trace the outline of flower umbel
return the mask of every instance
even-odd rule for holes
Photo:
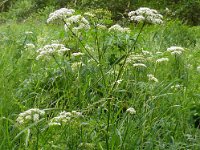
[[[156,11],[156,10],[145,7],[142,7],[136,10],[137,11],[132,11],[128,13],[128,15],[131,21],[132,20],[136,22],[142,22],[144,21],[148,23],[155,24],[161,24],[163,23],[162,18],[163,20],[163,16]]]
[[[168,50],[166,51],[171,52],[172,55],[181,55],[182,53],[183,51],[184,53],[184,48],[177,46],[171,46],[171,47],[166,49]]]
[[[47,18],[47,23],[49,23],[55,20],[60,19],[66,19],[68,17],[72,16],[74,14],[75,10],[73,9],[62,8],[58,10],[57,10],[50,14],[48,20]]]
[[[36,59],[38,60],[39,59],[43,57],[48,57],[54,54],[61,54],[65,52],[70,50],[71,49],[67,48],[62,44],[49,44],[51,45],[46,45],[42,48],[38,49],[37,51],[39,54]]]
[[[46,111],[35,108],[31,108],[33,109],[30,109],[26,111],[19,114],[17,119],[16,120],[19,124],[23,124],[30,121],[35,122],[39,121],[39,120],[43,115],[44,117],[45,112]]]
[[[128,108],[126,111],[127,113],[132,115],[136,114],[136,110],[132,107]]]
[[[74,15],[70,17],[65,20],[65,30],[68,31],[70,29],[72,29],[73,32],[76,33],[80,30],[83,29],[90,29],[90,25],[87,19],[86,20],[83,16],[79,15]]]
[[[82,113],[80,112],[75,111],[69,112],[64,111],[62,112],[58,115],[58,116],[51,119],[49,123],[49,126],[56,126],[54,125],[58,126],[57,125],[59,126],[65,123],[69,123],[73,121],[73,120],[77,118],[82,117]]]
[[[119,25],[120,24],[116,24],[114,25],[109,28],[109,32],[115,31],[118,32],[126,33],[130,33],[130,29],[128,28],[124,28]]]

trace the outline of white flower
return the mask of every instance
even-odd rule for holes
[[[95,145],[92,143],[81,143],[78,145],[78,149],[92,150],[96,149],[95,148]]]
[[[163,53],[164,52],[157,51],[156,54],[158,55],[162,55]]]
[[[200,66],[197,66],[197,72],[199,72],[200,74]]]
[[[171,47],[166,49],[168,50],[166,51],[171,52],[172,55],[180,55],[184,52],[184,48],[176,46],[171,46]]]
[[[30,49],[34,49],[35,47],[35,45],[31,43],[27,43],[25,46],[25,48]]]
[[[37,51],[39,54],[36,59],[38,60],[39,59],[42,57],[48,57],[52,55],[53,54],[61,54],[65,52],[71,50],[67,48],[62,44],[49,44],[51,45],[46,45],[42,48],[38,49]]]
[[[65,20],[65,23],[66,21],[64,28],[65,26],[65,31],[67,31],[71,28],[73,29],[71,30],[75,33],[76,33],[80,30],[83,29],[88,30],[86,29],[90,29],[90,25],[87,19],[86,20],[83,16],[79,15],[74,15],[70,17]]]
[[[132,115],[136,114],[136,110],[132,107],[131,107],[127,109],[126,112]]]
[[[57,116],[51,119],[49,123],[47,124],[50,126],[61,126],[59,125],[69,123],[71,122],[75,119],[79,119],[77,118],[83,115],[81,114],[83,113],[75,111],[69,112],[64,111],[62,112]]]
[[[184,85],[177,84],[172,86],[171,85],[171,89],[178,90],[182,88],[183,86]]]
[[[156,62],[157,63],[166,62],[170,60],[167,58],[159,58],[161,59],[157,59]]]
[[[143,22],[145,19],[145,17],[138,15],[140,16],[131,16],[130,20],[133,20],[137,22]]]
[[[167,48],[167,51],[171,52],[176,51],[184,51],[184,48],[176,46],[172,46],[169,48]]]
[[[158,82],[158,80],[157,77],[156,79],[154,75],[150,74],[147,75],[147,76],[150,82],[151,81]]]
[[[101,24],[97,24],[96,27],[99,29],[107,29],[107,27],[106,26]]]
[[[31,120],[32,119],[31,115],[27,115],[26,117],[25,115],[25,120]]]
[[[81,117],[82,115],[82,113],[81,112],[73,111],[72,110],[72,115],[74,115],[74,117]]]
[[[130,29],[128,28],[124,28],[119,25],[120,24],[116,24],[114,25],[109,28],[109,32],[116,31],[116,32],[120,32],[125,33],[123,32],[130,33]]]
[[[95,17],[95,14],[93,14],[90,12],[85,12],[84,15],[87,16],[91,17]]]
[[[60,19],[65,19],[70,16],[74,14],[75,10],[73,9],[62,8],[58,10],[57,10],[50,14],[48,20],[47,18],[47,23],[49,23],[55,20]]]
[[[51,122],[47,125],[52,126],[61,126],[61,123],[55,122]]]
[[[147,66],[145,64],[141,63],[137,63],[133,64],[133,67],[141,67],[146,68]]]
[[[81,62],[76,62],[72,63],[71,67],[73,71],[75,71],[81,67],[81,66],[85,66],[85,64]]]
[[[41,118],[43,115],[44,117],[45,112],[46,111],[35,108],[31,108],[33,109],[30,109],[26,111],[19,114],[17,119],[15,120],[20,124],[24,124],[24,123],[32,120],[34,122],[38,121],[40,117]]]
[[[142,7],[136,10],[137,11],[132,11],[128,13],[128,15],[131,21],[132,20],[136,22],[141,22],[145,21],[152,24],[161,24],[163,23],[162,18],[163,20],[163,16],[156,11],[156,10],[145,7]]]
[[[146,61],[143,55],[139,55],[131,54],[127,59],[127,63],[141,63]]]
[[[39,114],[34,114],[33,117],[33,121],[35,122],[39,121]]]
[[[33,34],[33,32],[31,31],[26,31],[25,34],[28,35]]]
[[[76,53],[72,53],[72,56],[76,57],[79,56],[83,56],[84,54],[85,53],[77,52]]]
[[[152,53],[148,51],[142,50],[142,53],[145,55],[152,55]]]

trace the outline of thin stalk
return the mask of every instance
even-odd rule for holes
[[[37,126],[36,127],[37,134],[36,132],[37,135],[36,136],[36,150],[38,150],[39,140],[39,130]]]
[[[97,63],[99,63],[92,55],[89,51],[84,45],[78,36],[68,27],[67,26],[68,29],[72,34],[76,39],[77,37],[77,39],[81,45],[91,58]]]
[[[106,144],[107,150],[109,150],[109,134],[110,120],[110,107],[111,99],[109,99],[107,100],[108,104],[108,109],[107,122],[106,136]]]
[[[131,47],[126,54],[123,62],[121,67],[117,76],[116,81],[119,80],[119,79],[122,74],[124,68],[126,64],[127,59],[130,53],[137,42],[140,35],[145,25],[145,22],[144,22],[141,28],[140,29],[140,30],[136,38],[136,39]],[[117,84],[117,82],[115,82],[111,90],[112,91],[113,91]]]
[[[124,143],[126,139],[129,129],[129,127],[130,127],[128,118],[127,116],[126,123],[128,126],[126,129],[124,137],[122,142],[121,149],[123,149]]]
[[[96,26],[95,27],[95,40],[97,48],[98,53],[98,57],[99,61],[98,59],[99,64],[99,68],[101,73],[104,84],[105,88],[106,86],[105,77],[102,67],[102,60],[101,62],[102,58],[102,54],[101,56],[99,41],[98,36],[98,30]]]
[[[61,67],[55,56],[52,54],[52,56],[58,66],[63,73],[65,74],[65,70],[62,68]]]

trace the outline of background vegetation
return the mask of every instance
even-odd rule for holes
[[[108,0],[110,1],[104,0],[85,0],[81,1],[73,0],[38,0],[3,0],[0,4],[0,11],[3,12],[7,11],[6,12],[10,10],[10,15],[8,16],[12,18],[15,17],[20,20],[28,17],[33,13],[43,10],[44,8],[47,9],[52,7],[56,9],[56,8],[67,7],[65,6],[72,7],[78,9],[86,10],[91,8],[93,9],[97,8],[101,8],[106,9],[112,12],[112,18],[115,20],[119,20],[126,16],[126,13],[131,10],[134,10],[141,6],[146,7],[155,8],[153,9],[158,9],[162,12],[168,14],[168,17],[177,18],[178,18],[186,23],[190,25],[199,25],[200,19],[200,1],[198,0],[167,0],[169,1],[162,0],[156,1],[158,0],[145,0],[141,1],[137,0]],[[170,10],[166,10],[167,7]],[[1,21],[3,20],[2,18]]]

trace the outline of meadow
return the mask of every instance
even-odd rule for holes
[[[152,149],[191,149],[196,150],[200,149],[200,39],[200,26],[188,26],[177,20],[173,20],[161,15],[156,10],[145,9],[145,16],[139,15],[135,12],[129,13],[127,18],[118,22],[112,21],[110,12],[102,9],[92,10],[87,12],[71,9],[59,9],[51,12],[42,17],[36,14],[23,22],[12,21],[0,24],[0,128],[0,149],[4,150],[17,149],[39,149],[44,150],[49,149],[62,150],[67,149],[72,150],[76,149],[89,150],[96,149],[100,150],[107,149],[117,150]],[[155,18],[148,18],[153,13]]]

